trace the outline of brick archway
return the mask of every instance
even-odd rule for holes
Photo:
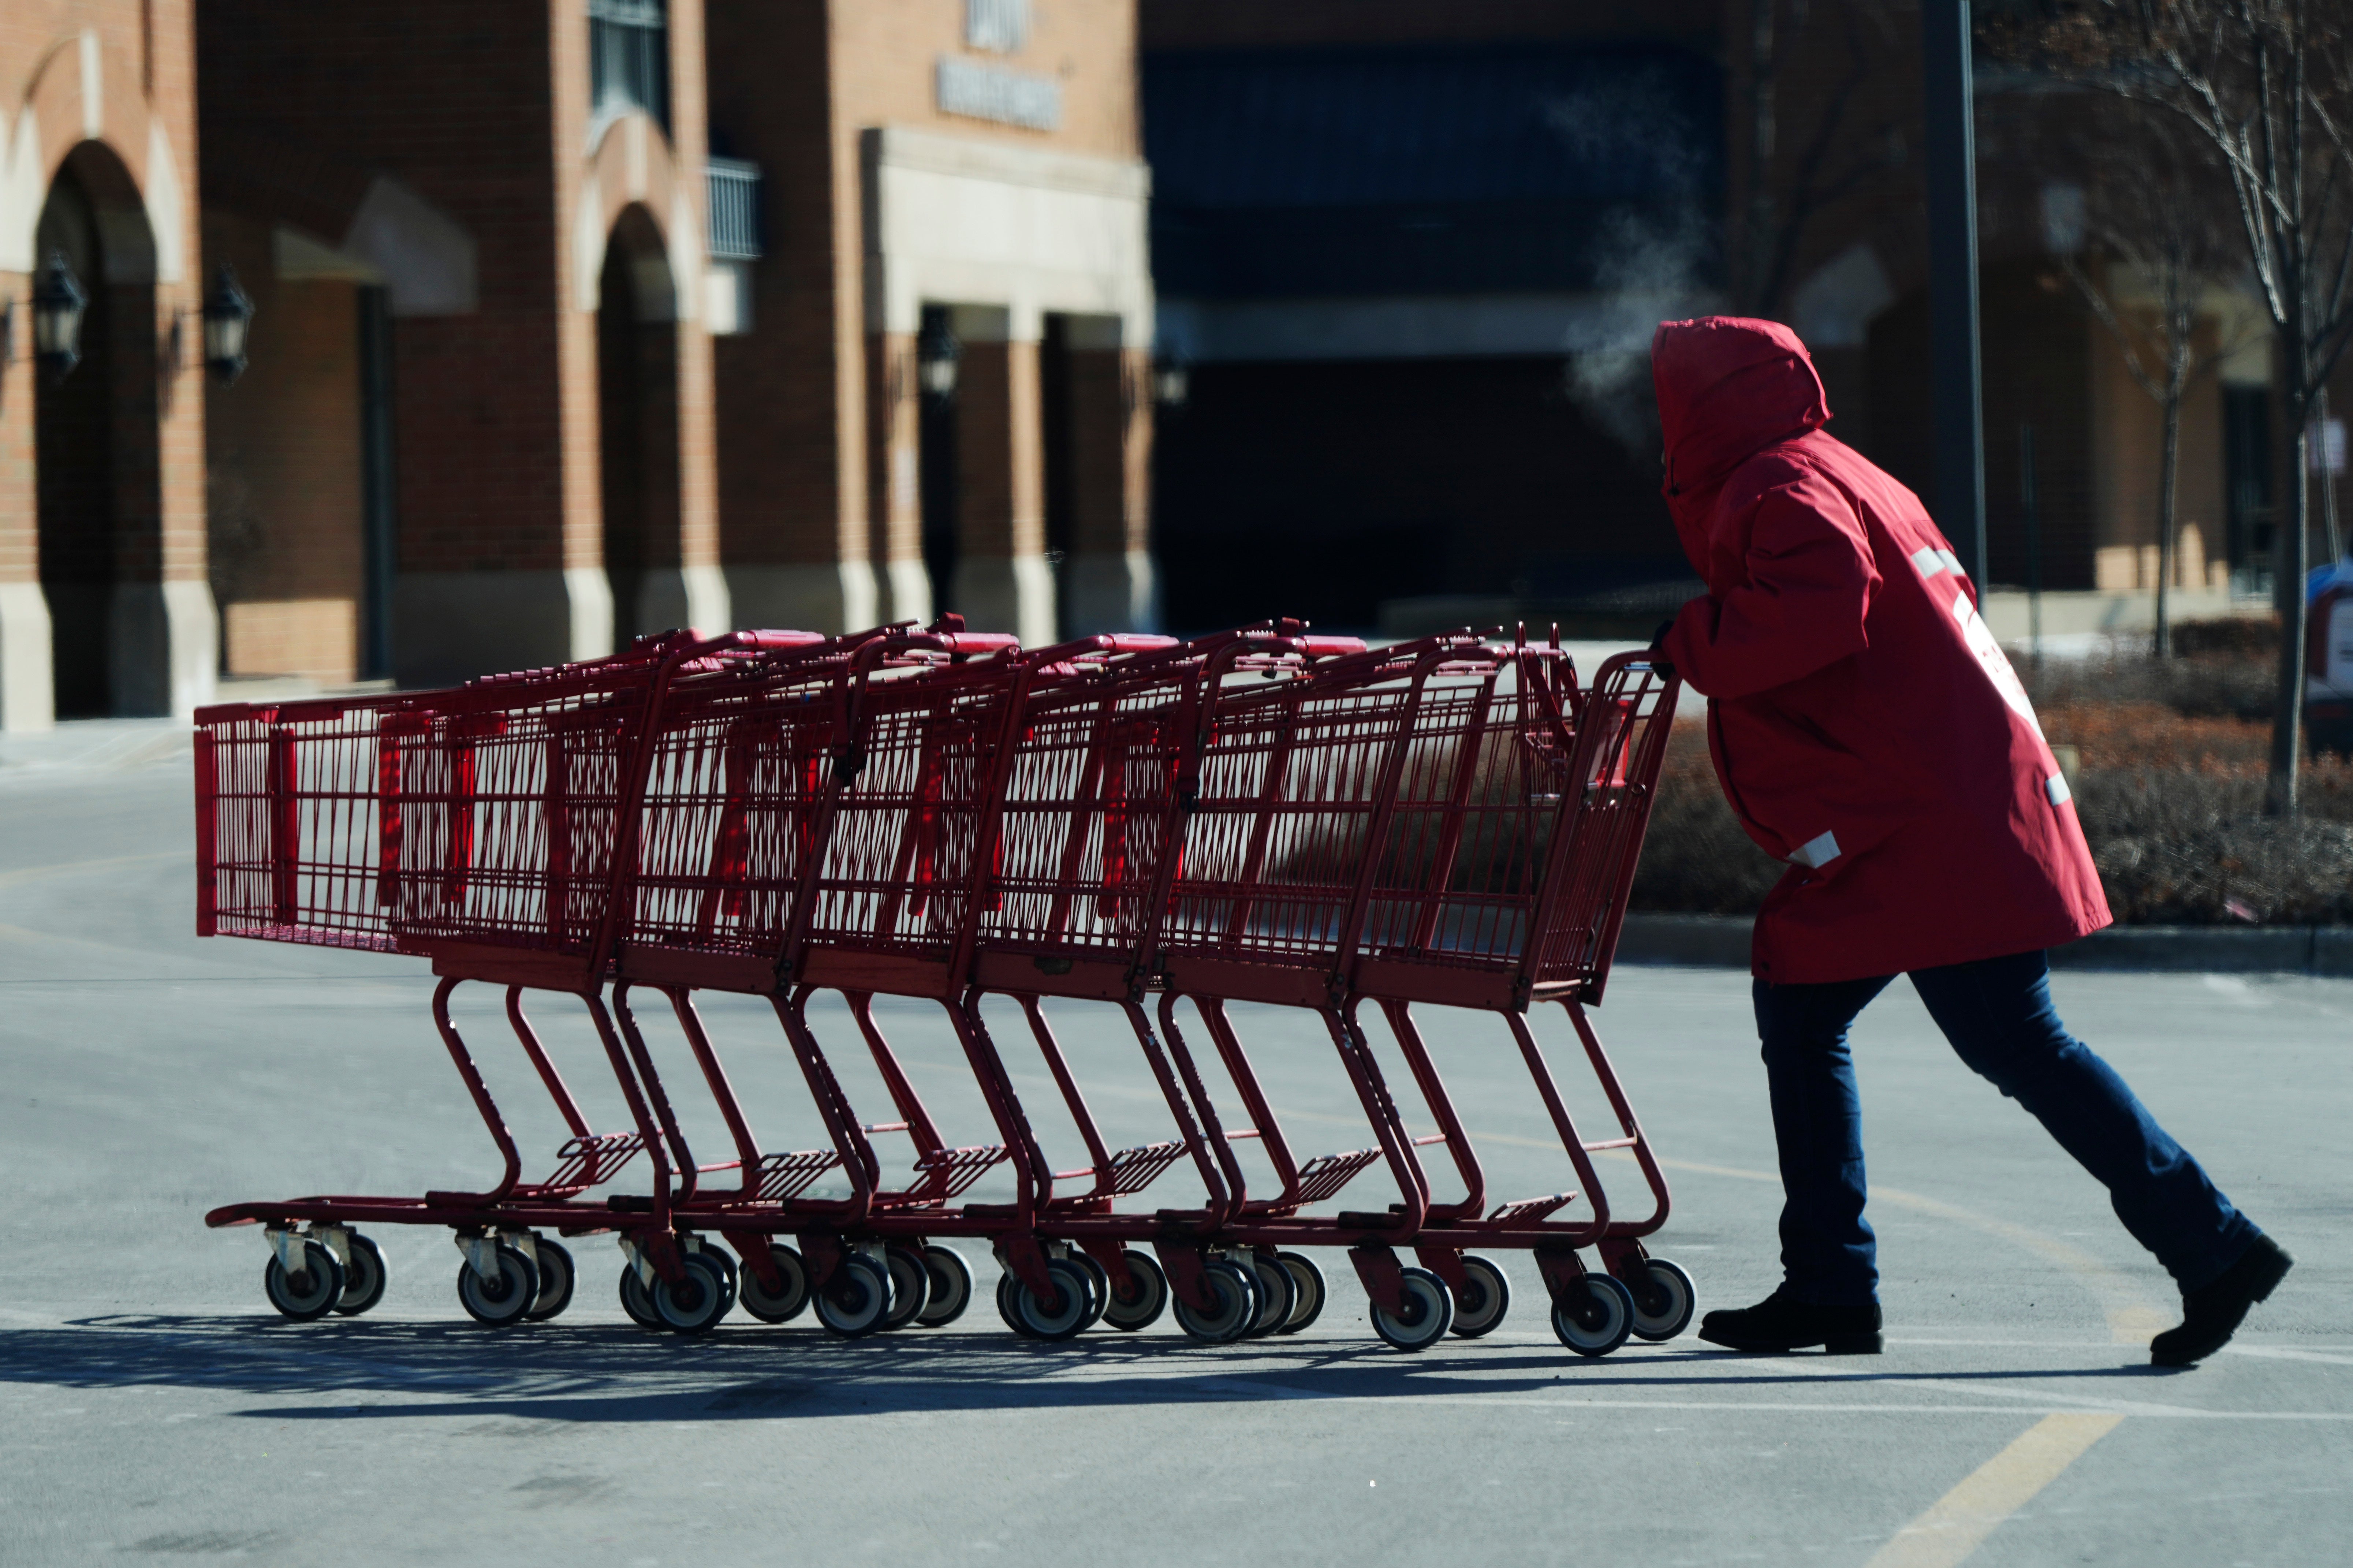
[[[63,694],[73,710],[182,715],[212,698],[218,634],[206,574],[202,443],[204,392],[189,327],[201,305],[192,225],[193,184],[131,60],[87,30],[62,39],[42,58],[6,126],[5,159],[0,159],[0,289],[21,299],[31,292],[44,224],[78,223],[92,300],[90,360],[78,384],[38,385],[29,353],[0,371],[0,723],[10,729],[47,727]],[[102,450],[71,437],[79,399],[81,423],[106,435]],[[65,690],[58,674],[102,669]],[[78,480],[61,465],[89,468]]]

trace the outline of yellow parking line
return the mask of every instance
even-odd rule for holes
[[[1952,1568],[1970,1556],[1996,1528],[2013,1515],[2125,1418],[2112,1412],[2048,1415],[1957,1485],[1884,1545],[1869,1561],[1865,1568]]]

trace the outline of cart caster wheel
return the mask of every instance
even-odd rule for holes
[[[332,1310],[342,1315],[358,1316],[380,1303],[388,1281],[387,1269],[377,1244],[363,1235],[352,1232],[348,1240],[351,1255],[345,1268],[345,1286]]]
[[[1014,1275],[1007,1300],[1012,1315],[1027,1336],[1047,1342],[1065,1341],[1082,1331],[1089,1322],[1094,1300],[1092,1279],[1084,1268],[1070,1258],[1049,1258],[1045,1268],[1057,1290],[1053,1300],[1042,1300]]]
[[[807,1307],[810,1298],[807,1271],[800,1254],[788,1245],[770,1244],[770,1257],[781,1279],[779,1289],[772,1293],[762,1282],[756,1272],[745,1268],[741,1271],[738,1300],[747,1313],[765,1323],[779,1324],[791,1321]]]
[[[695,1250],[695,1255],[701,1257],[717,1270],[721,1278],[726,1305],[722,1310],[722,1316],[733,1310],[738,1300],[739,1276],[736,1260],[731,1252],[714,1243],[703,1242]]]
[[[1015,1313],[1012,1303],[1012,1295],[1018,1285],[1015,1277],[1008,1272],[1000,1276],[996,1290],[996,1303],[1001,1320],[1011,1331],[1024,1338],[1029,1337],[1029,1331]]]
[[[1556,1302],[1552,1313],[1553,1329],[1565,1345],[1583,1356],[1598,1358],[1614,1352],[1627,1341],[1631,1330],[1635,1310],[1632,1296],[1623,1283],[1608,1274],[1589,1273],[1583,1277],[1584,1296]]]
[[[1629,1287],[1634,1304],[1631,1334],[1648,1342],[1665,1342],[1679,1336],[1688,1326],[1695,1310],[1695,1289],[1688,1273],[1676,1264],[1658,1258],[1642,1260],[1647,1279]]]
[[[1467,1285],[1456,1292],[1451,1333],[1463,1338],[1481,1338],[1502,1323],[1510,1305],[1509,1279],[1493,1259],[1471,1254],[1462,1258]]]
[[[922,1252],[911,1247],[895,1245],[885,1247],[885,1259],[891,1283],[892,1302],[881,1326],[884,1331],[897,1331],[917,1323],[929,1304],[930,1273]]]
[[[710,1331],[724,1316],[733,1303],[724,1271],[705,1254],[698,1251],[682,1255],[683,1275],[677,1281],[658,1278],[648,1292],[661,1326],[680,1334],[696,1335]]]
[[[347,1289],[344,1269],[331,1249],[319,1242],[305,1240],[302,1245],[303,1268],[289,1275],[274,1254],[265,1267],[265,1293],[273,1307],[287,1318],[299,1321],[317,1321],[334,1310]]]
[[[1103,1265],[1092,1256],[1074,1248],[1069,1255],[1069,1260],[1077,1265],[1087,1276],[1089,1283],[1089,1306],[1082,1330],[1091,1329],[1101,1321],[1109,1305],[1110,1292],[1110,1276]]]
[[[539,1282],[535,1269],[528,1258],[514,1247],[500,1244],[494,1252],[499,1272],[495,1279],[487,1279],[477,1273],[470,1262],[462,1264],[458,1279],[458,1292],[461,1305],[468,1314],[485,1326],[502,1327],[520,1322],[539,1297]]]
[[[1151,1254],[1130,1248],[1123,1254],[1127,1268],[1122,1276],[1110,1278],[1103,1320],[1116,1330],[1132,1332],[1145,1329],[1158,1320],[1167,1306],[1169,1291],[1165,1273]]]
[[[1321,1268],[1309,1256],[1294,1251],[1277,1253],[1277,1258],[1291,1276],[1294,1289],[1294,1305],[1290,1318],[1274,1331],[1285,1335],[1297,1333],[1313,1324],[1320,1316],[1327,1298],[1326,1283]]]
[[[1421,1351],[1445,1338],[1453,1320],[1453,1300],[1438,1276],[1419,1267],[1402,1269],[1402,1312],[1394,1316],[1377,1305],[1370,1308],[1370,1320],[1377,1336],[1393,1347],[1404,1351]]]
[[[1245,1337],[1260,1339],[1285,1329],[1295,1310],[1297,1287],[1291,1272],[1275,1256],[1252,1252],[1245,1259],[1259,1286],[1260,1307]]]
[[[882,1328],[892,1307],[892,1283],[886,1268],[861,1253],[849,1253],[823,1289],[813,1295],[812,1303],[818,1321],[828,1331],[845,1338],[861,1337]]]
[[[555,1242],[541,1237],[534,1243],[539,1287],[537,1297],[524,1316],[533,1321],[550,1321],[561,1315],[571,1305],[577,1278],[574,1261],[567,1248]]]
[[[639,1278],[635,1266],[625,1266],[619,1279],[619,1299],[625,1313],[639,1326],[651,1330],[661,1330],[664,1326],[655,1311],[650,1295]]]
[[[1250,1331],[1259,1313],[1259,1291],[1255,1274],[1230,1261],[1222,1259],[1208,1264],[1204,1270],[1206,1283],[1214,1300],[1213,1309],[1205,1314],[1179,1297],[1172,1299],[1173,1311],[1181,1329],[1195,1342],[1206,1344],[1224,1344],[1238,1340]]]
[[[959,1253],[942,1246],[933,1245],[923,1247],[923,1257],[929,1285],[926,1305],[916,1316],[916,1322],[926,1328],[947,1326],[960,1317],[970,1303],[974,1283],[970,1268]]]

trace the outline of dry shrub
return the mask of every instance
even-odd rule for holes
[[[1704,723],[1686,719],[1674,724],[1662,763],[1659,788],[1629,905],[1637,910],[1721,914],[1751,914],[1786,868],[1750,840],[1725,802],[1708,755]]]

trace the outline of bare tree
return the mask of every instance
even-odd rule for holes
[[[1900,110],[1909,106],[1904,95],[1875,101],[1870,89],[1891,73],[1916,70],[1898,35],[1893,14],[1903,0],[1752,0],[1744,83],[1749,138],[1746,211],[1742,215],[1740,252],[1732,269],[1733,291],[1745,309],[1770,317],[1782,308],[1807,226],[1823,210],[1901,172],[1906,157]],[[1802,104],[1810,120],[1794,127],[1803,132],[1785,161],[1781,156],[1784,88],[1795,65],[1836,58],[1837,69],[1819,89],[1810,82]]]
[[[2168,110],[2201,136],[2221,157],[2259,294],[2271,318],[2294,438],[2294,470],[2284,526],[2276,531],[2274,563],[2282,614],[2266,813],[2284,816],[2298,810],[2313,415],[2323,388],[2353,336],[2353,16],[2340,0],[2041,0],[2032,29],[2045,56],[2087,83]]]
[[[2233,340],[2200,353],[2197,329],[2209,300],[2245,274],[2243,249],[2211,149],[2174,118],[2158,118],[2141,106],[2117,105],[2079,145],[2079,162],[2089,177],[2084,237],[2110,265],[2105,277],[2095,278],[2076,251],[2063,253],[2060,265],[2116,344],[2130,377],[2160,409],[2162,426],[2156,526],[2159,547],[2154,651],[2159,658],[2171,657],[2169,602],[2179,541],[2178,476],[2181,409],[2191,383],[2249,343]],[[2147,292],[2147,303],[2124,296],[2116,284],[2118,275]]]

